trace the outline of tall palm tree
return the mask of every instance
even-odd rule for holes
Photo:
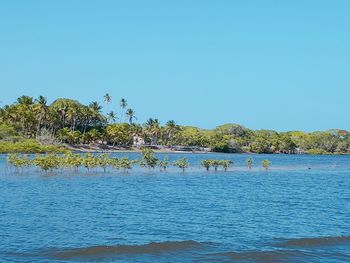
[[[85,135],[87,128],[90,123],[91,119],[90,113],[91,111],[89,107],[85,106],[81,109],[82,118],[83,134],[84,135]]]
[[[43,121],[46,120],[48,113],[47,99],[43,96],[40,95],[36,101],[36,106],[35,104],[34,110],[37,114],[37,118],[38,122],[37,124],[36,135],[38,135],[40,129]]]
[[[133,123],[133,119],[137,119],[135,115],[135,111],[133,109],[129,108],[130,109],[127,109],[125,114],[129,121],[129,124],[132,125]]]
[[[108,94],[110,93],[106,93],[104,96],[104,102],[107,104],[111,103],[112,97]]]
[[[66,113],[66,119],[69,124],[70,122],[70,128],[73,132],[75,129],[75,128],[77,121],[77,119],[80,115],[81,117],[81,109],[76,105],[71,105],[68,109]]]
[[[114,123],[116,121],[117,117],[116,113],[113,111],[109,111],[111,112],[107,113],[107,118],[108,122],[112,122]]]
[[[64,128],[66,124],[66,116],[68,109],[69,109],[67,100],[63,99],[61,100],[56,101],[52,104],[55,106],[53,106],[56,111],[59,115],[60,117],[60,121],[62,125],[62,128]]]
[[[178,126],[174,120],[170,120],[165,124],[164,129],[164,142],[165,140],[168,144],[170,142],[173,137],[175,133],[177,133],[181,129],[179,125]]]
[[[98,102],[94,101],[89,104],[90,116],[91,117],[90,120],[92,125],[97,126],[99,125],[101,121],[105,121],[104,118],[100,113],[102,109],[102,107]]]
[[[17,99],[16,111],[17,115],[20,120],[22,132],[27,136],[31,135],[29,131],[31,127],[36,126],[36,120],[34,112],[34,101],[32,97],[26,96],[23,95]]]
[[[123,111],[127,106],[128,104],[126,99],[122,98],[121,99],[119,103],[120,106],[122,110],[122,112],[121,117],[123,114],[124,116]],[[120,119],[120,123],[122,120],[123,119]]]
[[[94,101],[89,104],[89,108],[93,110],[94,112],[99,113],[100,113],[101,109],[102,111],[102,106],[96,101]]]
[[[156,145],[158,144],[158,140],[160,136],[161,132],[160,123],[158,119],[149,118],[146,122],[145,125],[145,132],[147,136],[151,139],[151,143],[152,145]]]
[[[122,98],[121,98],[120,102],[120,106],[123,110],[124,109],[126,108],[128,104],[126,99]]]

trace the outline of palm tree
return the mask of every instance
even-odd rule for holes
[[[36,101],[38,104],[45,105],[47,104],[47,100],[44,96],[40,95]]]
[[[109,111],[111,112],[107,113],[107,118],[108,122],[113,122],[114,124],[115,120],[116,122],[117,116],[114,111]]]
[[[17,103],[15,111],[17,116],[20,120],[22,132],[27,136],[30,136],[29,131],[32,126],[36,127],[36,117],[34,113],[34,101],[32,97],[26,96],[23,95],[17,99]]]
[[[82,115],[81,114],[80,108],[75,105],[71,105],[68,109],[66,113],[66,119],[68,123],[70,123],[70,128],[73,132],[75,129],[75,128],[78,116]]]
[[[109,94],[110,93],[106,93],[104,96],[104,101],[107,105],[108,104],[111,102],[112,98]]]
[[[91,108],[94,112],[99,113],[101,111],[102,107],[97,101],[94,101],[89,104],[90,110]]]
[[[101,121],[105,121],[104,116],[101,116],[100,111],[101,113],[102,107],[98,102],[94,101],[89,104],[90,114],[90,119],[92,123],[91,124],[95,126],[97,126],[99,125]]]
[[[82,117],[83,133],[83,135],[85,135],[87,128],[90,123],[91,119],[90,112],[91,111],[89,107],[85,106],[84,106],[81,111]]]
[[[129,110],[128,108],[125,114],[129,121],[129,124],[132,125],[133,123],[133,119],[137,119],[135,115],[135,111],[133,109],[129,108]]]
[[[147,136],[151,139],[151,144],[153,145],[157,145],[158,141],[158,139],[160,136],[161,130],[160,125],[160,121],[159,123],[158,119],[149,118],[146,122],[145,125],[145,132]]]
[[[119,103],[120,107],[121,107],[122,111],[126,108],[128,104],[126,99],[122,98],[121,99]],[[120,123],[122,120],[123,119],[120,119]],[[124,113],[120,114],[123,115],[123,114]]]
[[[120,106],[123,110],[124,109],[126,108],[128,104],[126,99],[122,98],[121,98],[120,102]]]
[[[48,113],[47,99],[44,97],[40,95],[36,101],[37,104],[36,104],[34,109],[37,113],[37,119],[38,119],[36,135],[38,135],[40,129],[42,124],[43,120],[45,120]]]
[[[66,123],[66,116],[68,108],[68,104],[67,100],[63,99],[62,100],[58,100],[56,101],[52,104],[54,108],[57,112],[59,114],[62,125],[62,128],[64,128]]]
[[[18,104],[25,105],[27,106],[30,105],[34,104],[33,98],[28,96],[22,95],[24,96],[19,97],[17,100]]]
[[[176,133],[181,129],[179,125],[178,126],[174,120],[170,120],[165,124],[164,129],[164,136],[162,136],[164,141],[163,143],[165,142],[169,143],[175,134]]]

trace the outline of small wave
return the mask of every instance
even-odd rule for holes
[[[62,260],[67,260],[77,258],[85,259],[92,258],[100,258],[127,254],[131,255],[142,254],[159,254],[169,252],[200,248],[205,244],[190,240],[188,241],[171,241],[156,243],[158,242],[153,242],[143,245],[127,245],[105,246],[95,246],[82,248],[64,249],[58,249],[49,251],[47,255],[52,258]]]
[[[276,244],[275,245],[275,246],[280,247],[309,247],[326,246],[330,246],[344,244],[350,244],[350,236],[341,236],[337,237],[329,237],[309,238],[303,238],[286,240],[286,241]]]

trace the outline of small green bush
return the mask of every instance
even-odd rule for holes
[[[271,164],[269,160],[266,159],[262,161],[262,167],[267,171],[269,169],[270,165]]]
[[[181,169],[182,169],[183,173],[185,170],[185,169],[189,167],[189,163],[187,158],[183,157],[185,158],[182,158],[178,160],[173,162],[173,165]]]
[[[166,156],[162,159],[164,160],[159,160],[158,162],[158,166],[162,169],[160,170],[166,171],[166,170],[169,165],[169,160],[168,156]]]
[[[207,171],[209,171],[210,167],[214,167],[215,171],[217,171],[219,167],[222,167],[224,170],[225,172],[233,163],[233,161],[229,160],[221,160],[205,159],[207,160],[202,160],[201,165],[206,168]]]
[[[37,154],[34,159],[33,162],[33,164],[42,169],[44,172],[53,171],[59,168],[60,164],[60,157],[56,154],[55,154],[49,153],[51,154],[41,155]]]

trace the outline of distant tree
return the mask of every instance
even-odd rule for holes
[[[143,129],[146,139],[145,141],[150,141],[151,145],[157,145],[159,140],[161,137],[161,127],[159,122],[158,119],[149,118],[144,125],[144,129]]]
[[[135,111],[132,109],[130,108],[126,110],[126,117],[128,118],[130,126],[131,125],[133,124],[133,119],[137,119],[135,115]]]
[[[44,121],[46,121],[46,120],[48,113],[49,107],[48,109],[47,103],[47,99],[43,96],[40,95],[36,101],[36,105],[34,106],[34,110],[37,115],[38,119],[37,127],[36,131],[36,135],[38,135]]]
[[[121,98],[119,103],[119,107],[120,106],[122,110],[122,115],[121,113],[122,117],[124,115],[124,111],[125,109],[128,105],[127,100],[123,98]],[[120,122],[122,122],[122,119],[120,119]]]
[[[108,122],[114,123],[117,119],[117,116],[115,112],[113,111],[109,111],[111,112],[107,113],[107,118]]]
[[[111,103],[112,97],[108,94],[110,93],[106,93],[104,96],[104,102],[107,104]]]
[[[121,104],[119,104],[122,109],[125,109],[126,108],[128,104],[126,99],[122,98],[121,97],[120,103]]]
[[[179,125],[178,126],[174,120],[169,120],[165,125],[163,128],[162,136],[162,140],[163,144],[171,145],[174,137],[181,129]]]
[[[117,124],[112,124],[107,126],[106,131],[107,140],[112,143],[113,143],[113,146],[117,145],[122,146],[127,146],[132,145],[133,141],[132,126],[126,123],[119,123]]]

